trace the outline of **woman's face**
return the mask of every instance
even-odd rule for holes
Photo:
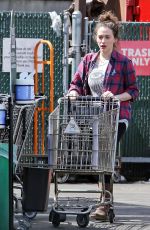
[[[97,38],[96,36],[97,43],[100,49],[100,52],[106,55],[110,55],[113,49],[114,45],[114,44],[116,41],[116,39],[114,37],[113,32],[110,28],[106,27],[100,27],[97,31]]]

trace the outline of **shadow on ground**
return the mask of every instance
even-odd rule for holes
[[[146,206],[129,204],[121,203],[115,203],[115,212],[116,216],[115,221],[113,224],[107,223],[109,222],[90,221],[88,227],[87,225],[87,229],[91,230],[98,229],[104,230],[108,229],[113,230],[142,230],[150,230],[150,207]],[[32,229],[41,230],[46,230],[50,229],[53,230],[55,229],[52,224],[48,222],[50,207],[46,213],[38,213],[36,217],[32,222]],[[68,215],[67,218],[66,222],[60,223],[59,229],[62,230],[72,230],[79,229],[79,228],[76,222],[76,216],[72,216]],[[50,200],[50,204],[52,202],[51,198]]]

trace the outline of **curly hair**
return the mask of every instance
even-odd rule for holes
[[[96,38],[97,30],[101,27],[107,27],[112,30],[113,34],[115,38],[118,38],[119,28],[119,21],[117,17],[110,11],[106,11],[100,15],[98,19],[98,21],[94,30],[94,39]]]

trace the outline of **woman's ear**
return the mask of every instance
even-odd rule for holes
[[[115,38],[113,47],[116,49],[118,45],[119,40],[117,39],[119,38]]]

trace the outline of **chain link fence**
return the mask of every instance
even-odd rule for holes
[[[57,104],[57,100],[62,96],[63,92],[63,66],[62,62],[63,56],[63,31],[62,29],[59,38],[56,33],[52,27],[52,21],[49,13],[34,13],[14,12],[15,22],[15,30],[16,38],[35,38],[42,39],[50,41],[54,49],[54,101],[55,107]],[[3,65],[2,60],[3,62],[3,38],[10,38],[10,28],[11,12],[1,12],[0,15],[0,94],[9,94],[10,74],[9,72],[2,72]],[[30,130],[22,156],[22,162],[29,162],[33,160],[28,156],[33,155],[33,124]],[[48,65],[44,65],[45,95],[47,96],[47,100],[45,102],[45,107],[48,107],[49,100],[50,94],[49,96],[50,91],[49,87],[50,83],[49,74],[50,69]],[[38,150],[39,150],[38,154],[41,155],[41,141],[40,137],[41,129],[41,115],[39,112],[38,119]],[[49,112],[45,110],[45,156],[47,153],[46,149],[47,143],[47,123]],[[49,51],[48,47],[43,45],[43,60],[49,60]],[[42,73],[39,73],[38,76],[39,94],[42,87]],[[60,15],[62,20],[63,22],[63,16]],[[18,77],[20,73],[17,73],[17,79]]]
[[[121,146],[121,159],[128,158],[133,160],[138,158],[140,164],[140,158],[146,159],[150,162],[150,117],[150,73],[148,77],[143,75],[137,77],[140,91],[140,95],[137,101],[133,103],[132,108],[132,119],[129,127],[122,141]],[[61,31],[61,36],[58,37],[51,27],[52,23],[49,13],[31,13],[15,12],[16,38],[36,38],[48,40],[51,42],[54,48],[54,95],[55,107],[58,99],[63,95],[63,27]],[[127,41],[150,41],[150,23],[125,22],[120,24],[120,39]],[[0,15],[0,93],[9,93],[9,78],[10,74],[2,71],[3,38],[8,38],[10,35],[10,12],[1,12]],[[33,140],[32,142],[33,134],[33,130],[31,130],[28,138],[24,152],[25,155],[33,153]],[[49,98],[49,67],[45,65],[45,95]],[[45,46],[43,52],[43,57],[48,60],[49,51]],[[47,124],[48,112],[45,112],[45,137],[47,136]],[[90,47],[93,51],[97,49],[90,36],[91,42]],[[39,156],[41,153],[40,147],[41,149],[40,137],[39,140]],[[39,73],[39,88],[41,88],[41,84],[40,75]],[[41,125],[40,120],[40,116],[39,119],[39,134]],[[94,23],[90,25],[94,28]],[[47,145],[45,138],[45,146]]]

